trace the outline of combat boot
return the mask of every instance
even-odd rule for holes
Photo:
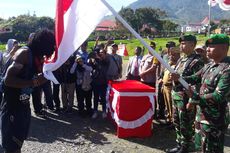
[[[175,153],[188,153],[188,147],[182,146],[178,152]]]
[[[175,148],[169,149],[166,150],[166,153],[177,153],[179,150],[180,152],[181,146],[179,143]]]

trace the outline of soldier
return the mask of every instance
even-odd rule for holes
[[[187,153],[190,148],[192,146],[194,131],[193,127],[195,116],[195,110],[189,109],[191,110],[186,110],[186,105],[188,102],[189,98],[185,91],[184,87],[177,81],[173,81],[172,99],[173,101],[173,121],[176,131],[176,137],[177,147],[167,150],[168,153]],[[179,75],[183,77],[192,75],[194,74],[202,68],[204,64],[201,58],[201,56],[195,53],[194,49],[196,45],[197,41],[195,36],[191,35],[184,35],[179,38],[180,45],[180,49],[184,54],[178,61],[176,66],[175,69]],[[174,80],[173,75],[170,75],[171,79]]]
[[[200,83],[201,85],[198,93],[190,89],[190,97],[192,97],[187,105],[187,110],[197,105],[197,110],[196,119],[198,122],[200,129],[202,145],[202,152],[219,153],[223,153],[224,147],[224,136],[226,129],[228,125],[229,118],[225,115],[228,114],[228,104],[230,97],[230,65],[230,57],[226,56],[229,48],[229,37],[224,34],[217,34],[211,36],[206,42],[207,52],[207,56],[214,61],[205,66],[205,67],[195,74],[191,76],[184,78],[187,80],[185,81]],[[199,143],[198,141],[194,143]]]

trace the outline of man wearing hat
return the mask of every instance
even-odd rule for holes
[[[158,115],[158,119],[165,119],[165,102],[163,92],[163,77],[165,73],[163,72],[167,71],[166,69],[159,64],[160,65],[156,68],[159,69],[156,71],[160,73],[159,78],[157,80],[157,87],[156,85],[157,91],[157,96],[158,110],[159,108]],[[162,57],[165,62],[170,64],[169,61],[170,63],[169,57],[170,59],[170,48],[175,47],[176,47],[176,43],[172,41],[168,41],[165,46],[167,51],[163,56],[164,57]],[[160,72],[159,71],[160,68]]]
[[[206,51],[206,46],[204,45],[197,45],[195,48],[195,52],[200,55],[201,55],[201,56],[203,59],[205,64],[209,63],[211,61],[207,58]]]
[[[110,62],[109,67],[107,72],[107,76],[109,80],[116,80],[121,78],[122,76],[122,58],[121,56],[117,54],[118,49],[118,45],[114,43],[114,44],[111,45],[112,49],[112,52],[109,56],[108,54],[109,64]]]
[[[163,74],[162,82],[163,82],[162,92],[164,97],[164,101],[167,111],[167,116],[166,120],[169,125],[171,125],[168,127],[173,127],[171,123],[172,123],[172,110],[173,112],[172,105],[172,98],[171,94],[172,88],[172,80],[169,78],[170,72],[168,69],[164,69]],[[179,47],[170,47],[169,56],[169,65],[173,68],[175,68],[177,62],[180,57],[180,51]]]
[[[178,81],[176,81],[173,74],[171,74],[170,77],[173,81],[172,99],[173,101],[173,120],[176,132],[176,137],[177,147],[167,150],[167,152],[172,153],[186,153],[192,148],[194,131],[193,126],[195,118],[195,110],[193,109],[187,110],[186,108],[186,104],[187,104],[189,100],[189,96],[186,94],[185,89]],[[184,77],[192,75],[199,71],[204,65],[203,61],[201,58],[201,56],[195,53],[194,49],[196,45],[197,41],[195,36],[191,35],[184,35],[179,38],[180,46],[180,50],[184,55],[179,59],[175,68],[175,69],[179,75],[179,76]],[[193,82],[187,82],[190,84]]]
[[[198,124],[199,124],[201,132],[202,150],[204,152],[208,152],[223,153],[224,149],[224,135],[229,123],[229,117],[225,114],[229,115],[228,108],[228,103],[230,99],[230,65],[230,59],[227,55],[229,47],[229,37],[224,34],[217,34],[215,35],[211,35],[209,39],[206,42],[207,52],[207,56],[213,60],[197,73],[191,76],[185,78],[186,81],[192,82],[196,81],[196,85],[201,85],[198,92],[190,90],[190,94],[191,99],[187,105],[187,109],[191,108],[195,105],[197,105],[197,112],[196,116],[199,120]]]

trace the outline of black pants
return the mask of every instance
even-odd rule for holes
[[[2,146],[6,152],[14,152],[21,149],[22,146],[25,139],[27,138],[29,130],[31,115],[30,109],[29,105],[27,106],[25,106],[25,108],[12,111],[4,109],[2,110],[1,115],[1,122],[2,120],[1,126],[2,142]]]
[[[82,90],[81,85],[76,85],[76,91],[78,104],[78,108],[80,112],[84,110],[84,108],[86,103],[86,109],[88,113],[91,113],[92,111],[92,90],[86,91]],[[83,103],[85,102],[85,104]]]
[[[53,82],[53,98],[55,105],[56,109],[59,109],[60,107],[60,100],[59,95],[60,87],[59,89],[60,85],[58,84],[54,84]]]
[[[33,89],[32,96],[32,101],[35,113],[37,113],[41,112],[41,111],[43,107],[43,106],[41,102],[41,88],[40,87],[36,87]]]

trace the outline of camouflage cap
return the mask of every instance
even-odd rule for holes
[[[179,42],[184,41],[188,41],[195,42],[196,44],[197,40],[196,37],[193,35],[189,35],[191,34],[187,35],[184,35],[179,38]]]
[[[212,35],[206,40],[205,45],[207,46],[211,44],[228,44],[229,46],[229,37],[225,34],[214,34]]]

